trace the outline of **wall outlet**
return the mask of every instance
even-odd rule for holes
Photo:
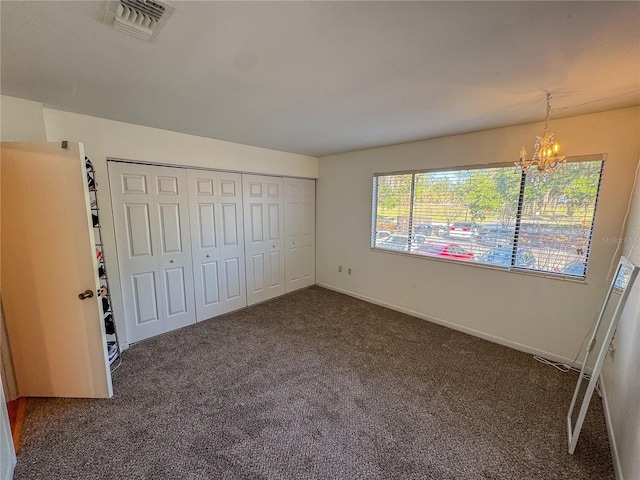
[[[342,273],[342,266],[338,266],[338,272],[341,273]]]
[[[352,271],[351,268],[348,268],[348,275],[351,275]]]

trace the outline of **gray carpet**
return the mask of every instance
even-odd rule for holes
[[[15,479],[27,479],[545,479],[614,479],[600,397],[595,396],[574,457],[566,453],[565,417],[576,378],[534,361],[532,356],[318,287],[314,287],[142,342],[125,351],[123,365],[114,375],[115,398],[104,400],[29,399]]]

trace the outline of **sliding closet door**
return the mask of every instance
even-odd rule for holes
[[[284,228],[285,232],[285,257],[286,293],[315,284],[315,180],[284,178],[285,196],[284,210],[285,214]]]
[[[251,175],[242,175],[243,183],[243,200],[245,235],[245,249],[247,284],[247,301],[249,305],[269,299],[285,293],[284,263],[283,192],[283,179],[279,177],[274,177]]]
[[[186,171],[182,169],[115,162],[109,162],[109,170],[116,238],[128,337],[131,343],[196,322],[193,289],[193,276],[189,227]]]
[[[240,174],[195,170],[187,170],[188,185],[195,295],[197,320],[202,321],[246,306],[246,295],[243,228],[242,223],[242,183]]]

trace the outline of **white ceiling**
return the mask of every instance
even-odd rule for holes
[[[575,115],[640,104],[640,2],[170,2],[176,9],[153,44],[124,35],[101,22],[105,2],[1,1],[1,94],[36,100],[57,109],[285,151],[318,156],[534,121],[544,120],[546,91],[552,92],[552,118]]]

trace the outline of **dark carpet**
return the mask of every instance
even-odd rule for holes
[[[15,479],[545,479],[614,479],[601,401],[595,395],[574,456],[567,455],[565,418],[577,377],[538,363],[529,355],[318,287],[313,287],[139,343],[125,352],[123,366],[114,373],[115,396],[109,400],[29,399]]]

